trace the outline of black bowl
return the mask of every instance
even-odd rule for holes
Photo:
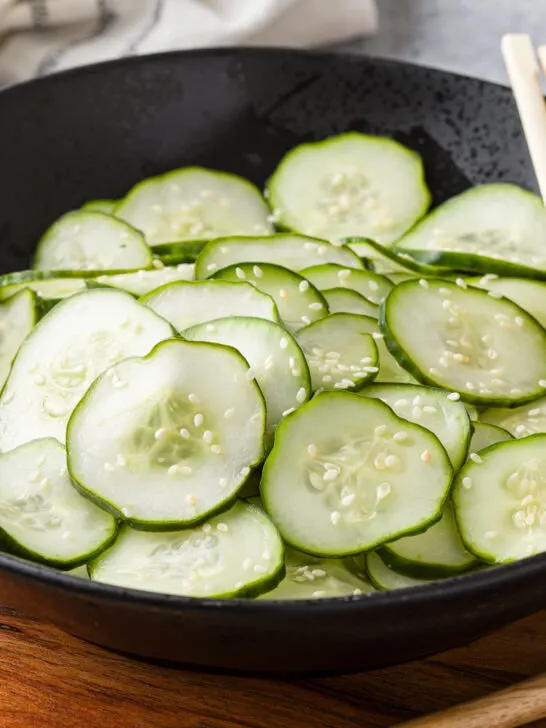
[[[1,269],[7,271],[25,268],[39,234],[59,215],[91,198],[122,196],[138,179],[183,165],[200,164],[241,174],[262,185],[283,153],[295,144],[352,129],[393,136],[423,154],[435,204],[475,183],[503,180],[533,188],[533,176],[509,90],[491,84],[443,72],[388,61],[322,53],[239,49],[170,54],[126,60],[72,71],[9,89],[0,94],[0,229]],[[93,642],[125,652],[197,666],[258,672],[347,671],[376,667],[415,658],[467,642],[546,605],[546,554],[508,565],[410,590],[310,602],[215,601],[158,595],[87,582],[8,556],[0,555],[0,593],[2,602]]]

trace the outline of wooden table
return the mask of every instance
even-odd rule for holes
[[[540,613],[469,646],[419,662],[359,675],[285,682],[188,672],[169,667],[154,666],[107,652],[8,609],[0,609],[0,728],[377,728],[395,725],[400,721],[478,697],[522,679],[546,670],[546,612]],[[532,725],[546,728],[546,719]]]

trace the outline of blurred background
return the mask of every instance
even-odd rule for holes
[[[0,83],[11,83],[76,66],[123,56],[176,49],[224,45],[280,45],[298,47],[324,46],[406,60],[456,71],[505,83],[505,74],[499,51],[499,39],[504,32],[532,32],[536,41],[546,42],[546,3],[542,0],[0,0]]]

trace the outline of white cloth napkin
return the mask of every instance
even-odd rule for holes
[[[338,41],[374,32],[377,26],[376,0],[0,0],[0,83],[9,83],[67,68],[129,55],[177,49],[243,44],[250,45],[309,46]]]

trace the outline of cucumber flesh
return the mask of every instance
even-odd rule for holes
[[[447,201],[426,217],[397,242],[397,250],[411,255],[414,259],[429,264],[444,265],[455,269],[536,278],[546,278],[546,256],[544,252],[544,239],[546,235],[546,211],[541,199],[537,196],[511,184],[498,183],[474,187]]]
[[[68,464],[72,478],[83,493],[136,528],[147,530],[173,530],[195,524],[229,505],[255,465],[262,461],[265,420],[264,401],[245,360],[232,348],[210,344],[173,340],[160,343],[147,357],[125,359],[112,367],[96,380],[74,411],[67,429]]]
[[[534,317],[542,326],[546,328],[546,284],[539,281],[517,278],[506,278],[493,275],[485,275],[478,278],[466,279],[468,284],[488,290],[510,299]]]
[[[483,561],[490,563],[504,563],[546,551],[546,506],[544,484],[546,480],[546,434],[538,434],[519,440],[512,440],[490,446],[469,460],[456,477],[453,488],[453,500],[458,527],[467,549]]]
[[[181,280],[186,281],[194,280],[195,266],[192,264],[181,264],[176,266],[164,267],[159,269],[147,270],[141,270],[131,273],[98,276],[94,281],[99,284],[110,287],[118,288],[136,296],[141,296],[150,292],[163,285]]]
[[[273,231],[267,207],[259,191],[248,181],[238,176],[197,167],[190,167],[170,172],[161,176],[148,179],[136,185],[114,210],[115,215],[141,231],[150,245],[183,240],[213,239],[229,235],[267,235]]]
[[[296,338],[306,357],[310,372],[313,391],[345,389],[350,390],[358,390],[376,377],[379,370],[379,356],[375,340],[370,333],[367,318],[351,314],[340,313],[330,315],[299,331]]]
[[[81,209],[86,211],[99,212],[111,215],[118,204],[118,200],[100,199],[92,200],[87,202],[83,205]]]
[[[330,313],[348,313],[377,318],[379,314],[379,308],[362,296],[353,290],[341,288],[331,288],[323,291],[324,298],[326,299]]]
[[[495,425],[507,431],[515,438],[522,438],[534,434],[546,432],[546,395],[534,401],[520,407],[510,408],[491,408],[486,410],[480,414],[480,422],[486,423],[490,425]]]
[[[396,383],[415,383],[416,381],[412,375],[405,369],[401,367],[386,347],[384,340],[384,336],[379,330],[378,320],[371,317],[360,317],[360,323],[363,331],[367,330],[373,337],[379,354],[379,372],[375,378],[375,382]]]
[[[201,526],[172,533],[146,533],[123,528],[114,546],[89,565],[92,580],[133,589],[193,597],[232,598],[257,595],[274,587],[284,575],[283,545],[273,524],[261,510],[240,500],[229,510],[211,519]]]
[[[507,299],[492,298],[487,292],[477,288],[463,287],[451,282],[438,279],[421,279],[402,283],[395,287],[381,306],[380,325],[390,351],[404,367],[425,384],[451,390],[459,394],[464,401],[480,405],[511,406],[535,399],[546,390],[546,331],[522,309]],[[521,366],[521,356],[525,358],[525,367]]]
[[[205,246],[207,242],[206,240],[194,241],[196,240],[187,240],[171,243],[165,243],[152,246],[152,251],[155,257],[165,264],[170,266],[185,263],[194,263],[198,256]]]
[[[327,265],[314,266],[303,270],[301,274],[322,291],[334,288],[346,288],[354,291],[364,297],[375,305],[379,305],[393,287],[391,282],[385,277],[368,270],[360,270],[348,268],[335,264],[325,264]]]
[[[328,312],[327,302],[314,285],[297,273],[281,266],[269,264],[242,263],[222,269],[213,275],[213,279],[232,281],[245,281],[273,298],[277,306],[281,318],[288,329],[294,332],[324,317]]]
[[[285,553],[286,575],[276,588],[260,596],[260,600],[283,600],[329,598],[348,596],[356,596],[376,591],[362,574],[357,574],[353,559],[321,559],[287,548]]]
[[[217,280],[192,282],[180,281],[164,285],[143,296],[140,301],[168,321],[180,332],[196,325],[231,316],[249,316],[270,320],[276,322],[280,320],[279,313],[273,299],[257,290],[252,285],[243,282],[237,283]]]
[[[31,441],[0,457],[0,529],[5,549],[17,555],[63,569],[71,569],[82,564],[99,553],[115,540],[117,525],[114,518],[80,495],[73,487],[67,472],[65,448],[52,438]]]
[[[279,265],[297,272],[315,265],[327,263],[335,263],[351,268],[363,269],[363,265],[357,255],[347,248],[333,246],[326,241],[294,234],[279,234],[267,237],[234,237],[211,241],[203,249],[196,261],[196,279],[208,278],[220,270],[232,265],[250,262],[257,264],[268,263]]]
[[[490,445],[506,441],[513,439],[513,437],[507,430],[495,425],[489,424],[482,422],[473,422],[473,432],[469,450],[476,453]]]
[[[37,293],[40,298],[47,302],[56,302],[61,299],[82,291],[86,290],[86,279],[66,272],[60,273],[50,273],[43,271],[23,271],[0,276],[0,301],[7,299],[23,289],[29,289]]]
[[[369,235],[384,244],[390,244],[412,226],[426,211],[430,203],[430,194],[426,186],[422,161],[417,153],[390,139],[350,132],[323,141],[299,145],[286,154],[268,182],[268,197],[277,223],[282,227],[306,234],[319,236],[337,242],[349,235]]]
[[[427,430],[399,418],[382,402],[343,392],[322,393],[288,417],[278,427],[274,447],[263,468],[261,492],[265,507],[287,543],[297,549],[319,556],[340,557],[364,551],[407,534],[421,530],[438,519],[451,483],[452,469],[445,451],[435,436]]]
[[[392,409],[397,416],[424,427],[434,433],[445,449],[455,470],[462,466],[467,456],[471,433],[471,424],[467,411],[461,402],[448,399],[446,391],[413,385],[389,384],[373,384],[360,391],[361,396],[380,399]]]
[[[28,289],[24,289],[5,301],[0,301],[0,391],[3,386],[9,374],[13,360],[24,340],[37,323],[39,316],[39,307],[36,294]]]
[[[50,437],[65,443],[66,425],[73,409],[98,375],[112,364],[129,356],[144,355],[158,342],[174,335],[170,325],[126,293],[109,289],[97,289],[76,294],[56,305],[35,327],[24,341],[15,359],[5,387],[0,398],[0,452],[6,452],[31,440]]]
[[[264,319],[245,317],[230,317],[193,327],[184,332],[184,337],[191,341],[201,341],[231,346],[238,350],[248,363],[264,396],[267,411],[265,440],[267,449],[272,446],[276,428],[285,415],[295,410],[309,399],[311,389],[309,370],[302,351],[296,342],[288,332],[276,324]]]
[[[141,234],[125,223],[111,216],[98,212],[76,211],[65,214],[50,227],[39,241],[34,258],[33,268],[39,270],[131,270],[150,267],[152,263],[152,253]]]
[[[388,566],[377,553],[368,553],[365,558],[367,571],[371,583],[379,590],[388,590],[409,588],[429,584],[436,579],[430,579],[416,578],[401,574]]]
[[[467,571],[476,564],[476,557],[468,552],[464,546],[459,535],[453,513],[451,504],[447,504],[443,510],[441,519],[421,534],[405,537],[387,544],[380,549],[381,557],[385,563],[397,571],[411,577],[429,579],[446,577]]]

